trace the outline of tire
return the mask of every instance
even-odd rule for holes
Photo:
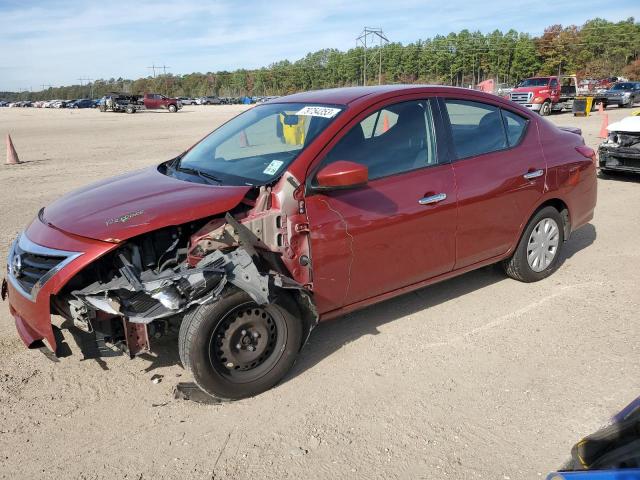
[[[551,102],[547,100],[543,103],[539,112],[540,115],[542,116],[546,116],[550,115],[551,111]]]
[[[172,104],[168,106],[168,108],[169,112],[173,113],[177,112],[177,106]]]
[[[100,112],[106,112],[107,110],[105,105],[101,104],[98,108],[99,108]]]
[[[513,255],[509,259],[503,260],[503,267],[508,277],[527,283],[539,281],[551,275],[559,267],[559,259],[564,240],[564,232],[562,215],[554,208],[549,206],[538,211],[530,220],[525,229]],[[548,230],[552,233],[555,222],[556,231],[552,235],[551,239],[547,238],[546,227],[552,227]],[[534,253],[539,252],[550,252],[554,246],[552,259],[546,253],[541,256]],[[537,239],[544,238],[539,249],[534,248]],[[534,237],[534,229],[537,233]],[[536,264],[536,257],[539,262]],[[532,259],[531,263],[528,256]]]
[[[126,109],[126,113],[131,114],[135,113],[136,111],[136,109],[132,106],[127,106]]]
[[[284,296],[275,303],[258,306],[246,292],[233,287],[227,290],[217,302],[199,306],[186,314],[180,327],[179,340],[179,355],[185,368],[191,371],[198,386],[207,393],[220,399],[235,400],[259,394],[275,386],[294,365],[302,340],[302,322],[290,312],[297,312],[294,301]]]

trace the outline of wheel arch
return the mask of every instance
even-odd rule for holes
[[[563,220],[563,227],[564,241],[567,241],[572,231],[571,222],[571,213],[567,204],[564,200],[557,196],[554,196],[544,199],[533,208],[526,217],[520,226],[518,234],[514,240],[512,245],[506,253],[505,257],[510,256],[514,252],[522,237],[527,226],[533,217],[542,209],[550,206],[556,209],[560,214]]]
[[[531,213],[521,229],[521,234],[524,229],[533,216],[537,214],[539,211],[548,206],[555,208],[560,214],[563,220],[563,226],[564,240],[566,241],[569,237],[572,231],[571,224],[571,214],[567,203],[559,197],[553,197],[545,200]]]

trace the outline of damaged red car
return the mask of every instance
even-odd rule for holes
[[[563,130],[516,104],[489,94],[448,87],[385,86],[348,88],[309,92],[278,98],[240,114],[177,157],[156,166],[102,181],[71,193],[45,207],[11,246],[3,291],[21,338],[28,347],[58,347],[50,315],[61,315],[73,329],[92,339],[95,354],[107,354],[119,348],[133,356],[150,350],[150,340],[177,329],[180,360],[206,393],[229,400],[254,395],[273,386],[287,373],[316,323],[490,264],[501,263],[509,276],[526,283],[544,279],[558,268],[563,245],[571,233],[591,220],[596,202],[596,170],[593,150],[585,146],[579,131]]]

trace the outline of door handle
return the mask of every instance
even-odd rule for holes
[[[543,175],[544,175],[544,170],[540,169],[530,172],[529,172],[523,175],[523,178],[527,180],[531,180],[539,177]]]
[[[418,202],[421,205],[429,205],[437,203],[442,201],[446,199],[447,195],[444,193],[440,193],[435,195],[425,197],[420,199]]]

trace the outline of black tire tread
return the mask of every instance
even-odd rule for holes
[[[560,253],[564,239],[563,221],[562,216],[558,210],[550,205],[537,211],[530,219],[525,228],[514,252],[512,256],[506,259],[502,263],[503,269],[508,276],[516,280],[526,283],[534,282],[543,279],[550,275],[557,269],[559,260]],[[555,216],[560,230],[560,240],[557,255],[548,269],[542,272],[534,272],[529,269],[526,257],[526,247],[532,226],[536,224],[544,218],[550,216]]]

